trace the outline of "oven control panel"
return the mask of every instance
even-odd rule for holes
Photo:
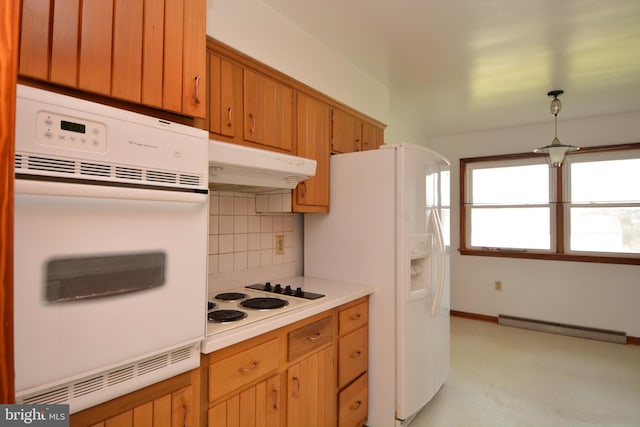
[[[84,151],[101,153],[107,151],[107,129],[104,123],[67,116],[45,111],[38,111],[36,119],[36,134],[37,142],[40,144]]]

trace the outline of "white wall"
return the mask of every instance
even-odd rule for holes
[[[309,86],[384,123],[389,121],[389,97],[388,88],[312,37],[299,27],[259,0],[207,0],[207,34],[212,37]]]
[[[452,285],[451,304],[453,310],[496,316],[502,314],[621,331],[640,338],[640,311],[636,308],[640,297],[640,266],[467,256],[460,255],[456,250],[459,246],[459,158],[522,152],[550,143],[553,136],[552,121],[538,125],[508,128],[492,131],[446,136],[431,139],[427,144],[450,159],[452,167]],[[627,114],[559,121],[559,136],[564,143],[581,146],[605,145],[630,142],[640,142],[640,112]],[[494,280],[502,280],[503,291],[494,291]]]

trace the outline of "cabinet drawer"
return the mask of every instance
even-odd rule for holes
[[[288,335],[288,360],[291,361],[322,346],[331,342],[333,335],[333,324],[332,317],[328,317],[292,331]]]
[[[339,387],[342,387],[362,373],[366,371],[368,366],[368,328],[365,326],[343,337],[339,341]]]
[[[209,401],[211,402],[228,393],[250,383],[267,374],[276,371],[278,367],[279,355],[279,348],[278,337],[271,340],[214,363],[209,366]]]
[[[339,394],[339,427],[359,427],[363,425],[366,420],[368,412],[368,376],[366,373]]]
[[[341,336],[362,326],[368,322],[368,300],[362,303],[339,312],[339,335]]]

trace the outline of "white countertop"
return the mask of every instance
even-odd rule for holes
[[[209,336],[202,342],[201,352],[207,354],[220,349],[243,341],[271,331],[347,303],[374,292],[374,286],[331,281],[307,277],[294,277],[285,279],[282,281],[293,286],[300,286],[306,291],[324,294],[323,298],[316,300],[311,304],[270,317],[262,320]]]

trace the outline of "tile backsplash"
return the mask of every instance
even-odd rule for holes
[[[302,255],[302,215],[286,212],[260,213],[256,211],[256,204],[261,205],[261,197],[250,193],[222,192],[210,191],[208,270],[210,291],[224,288],[226,285],[219,282],[233,282],[234,273],[238,277],[244,277],[248,271],[255,270],[255,274],[265,276],[262,280],[271,280],[270,271],[282,271],[295,273],[301,269]],[[284,250],[282,254],[276,252],[276,236],[284,236]]]

